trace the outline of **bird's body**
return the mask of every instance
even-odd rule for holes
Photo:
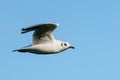
[[[52,33],[54,30],[58,25],[59,24],[53,23],[45,23],[47,24],[43,24],[32,26],[33,27],[24,28],[22,29],[22,33],[25,33],[30,31],[35,30],[34,34],[33,35],[33,40],[32,45],[19,49],[15,50],[12,51],[27,52],[38,54],[54,54],[65,50],[69,48],[75,48],[72,46],[70,46],[70,44],[66,42],[58,40],[55,39]]]

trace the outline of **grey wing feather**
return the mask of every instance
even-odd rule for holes
[[[58,25],[57,23],[48,23],[44,24],[40,24],[28,27],[24,28],[23,27],[21,31],[23,31],[20,33],[26,33],[37,29],[41,29],[41,31],[45,32],[51,29],[51,30],[56,28]],[[45,27],[47,28],[44,28]]]
[[[29,27],[25,28],[22,29],[22,33],[25,33],[35,30],[35,31],[33,35],[33,44],[32,42],[33,46],[35,44],[44,43],[50,41],[54,39],[54,37],[52,33],[54,30],[58,25],[59,24],[53,23],[47,23],[45,24],[41,24]]]

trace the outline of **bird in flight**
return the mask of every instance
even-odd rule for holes
[[[22,30],[21,34],[28,33],[26,32],[34,31],[33,36],[32,43],[33,44],[26,47],[19,49],[13,50],[14,53],[16,51],[21,52],[27,52],[37,54],[53,54],[61,52],[70,48],[74,49],[74,47],[69,44],[70,43],[64,41],[56,40],[53,35],[53,31],[57,28],[58,24],[56,23],[43,23],[45,24],[40,24],[24,28]]]

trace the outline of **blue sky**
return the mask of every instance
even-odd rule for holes
[[[1,40],[0,41],[1,46],[0,61],[0,80],[120,80],[120,24],[120,0],[1,0],[0,3],[0,31]],[[25,34],[20,34],[21,28],[41,23],[45,23],[46,22],[58,22],[60,26],[55,30],[54,34],[57,39],[63,40],[69,42],[77,48],[73,50],[71,49],[64,52],[58,54],[52,55],[42,55],[28,54],[24,54],[17,52],[12,53],[12,50],[20,48],[27,45],[31,44],[32,32]]]

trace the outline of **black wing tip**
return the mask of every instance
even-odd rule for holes
[[[20,30],[22,31],[21,34],[29,32],[31,30],[25,30],[27,29],[23,28]]]
[[[22,31],[21,34],[25,33],[25,29],[23,28],[20,30]]]
[[[27,33],[26,32],[26,31],[22,31],[21,34]]]
[[[23,31],[25,29],[23,28],[20,30]]]
[[[27,50],[21,49],[17,49],[19,50],[14,50],[11,52],[17,52],[15,51],[22,52],[27,52]]]
[[[22,28],[21,31],[26,31],[26,28]]]
[[[47,22],[49,23],[37,24],[30,27],[24,28],[21,29],[21,32],[22,30],[21,34],[26,33],[32,31],[36,29],[40,26],[49,25],[51,25],[55,27],[59,26],[59,24],[55,22]]]
[[[19,50],[17,50],[12,50],[12,52],[15,52]]]

